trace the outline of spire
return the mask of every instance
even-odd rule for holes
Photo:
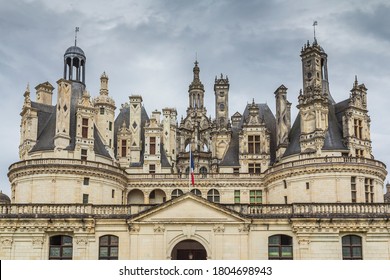
[[[314,36],[314,40],[313,44],[317,44],[316,33],[315,27],[318,25],[318,22],[316,21],[313,22]]]
[[[23,96],[24,96],[24,105],[27,106],[31,106],[30,92],[29,83],[28,83],[26,87],[26,88],[25,92]]]
[[[75,27],[75,46],[77,46],[77,32],[79,32],[79,27]]]
[[[193,70],[193,80],[189,87],[189,90],[198,89],[204,91],[204,87],[200,80],[200,74],[199,76],[200,70],[200,69],[198,65],[199,64],[197,60],[195,60]]]

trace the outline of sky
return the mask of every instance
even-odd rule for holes
[[[177,0],[156,1],[78,0],[0,0],[0,85],[2,104],[0,112],[1,137],[0,176],[0,190],[9,195],[10,189],[7,173],[9,165],[19,160],[18,149],[20,134],[20,114],[23,103],[23,93],[29,83],[33,102],[35,98],[35,86],[48,80],[54,87],[63,74],[63,55],[68,47],[74,45],[75,26],[79,27],[77,45],[83,49],[86,55],[86,86],[92,97],[99,95],[100,77],[104,70],[109,77],[109,95],[114,98],[118,109],[134,94],[142,95],[144,106],[148,113],[167,107],[175,107],[178,112],[178,121],[184,115],[188,105],[188,86],[192,80],[194,61],[199,60],[201,82],[205,85],[205,102],[208,114],[214,117],[215,113],[213,88],[215,76],[228,75],[230,84],[229,101],[229,116],[238,111],[242,113],[246,105],[254,99],[256,103],[267,103],[275,114],[274,91],[282,84],[288,88],[288,99],[292,104],[292,118],[295,119],[298,93],[302,86],[300,51],[307,40],[313,41],[313,22],[317,20],[316,39],[328,55],[328,64],[330,91],[336,102],[348,99],[355,77],[368,88],[368,106],[371,119],[371,135],[374,158],[390,166],[390,129],[388,113],[390,106],[390,22],[390,1],[361,0],[296,1],[228,0],[224,1],[202,0],[195,1]],[[57,100],[54,93],[53,104]]]

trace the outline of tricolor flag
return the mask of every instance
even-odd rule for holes
[[[190,151],[190,171],[189,169],[191,181],[192,186],[194,186],[195,182],[194,177],[194,161],[193,156],[191,150]]]

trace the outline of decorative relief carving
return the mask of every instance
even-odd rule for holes
[[[32,241],[33,247],[39,247],[41,248],[43,246],[44,242],[44,238],[42,237],[34,237]]]
[[[1,238],[1,244],[3,248],[6,247],[11,247],[13,242],[13,239],[10,237],[3,237],[5,238]]]
[[[214,232],[217,233],[224,233],[225,229],[224,225],[215,225],[213,228]]]
[[[76,238],[76,244],[82,246],[86,246],[88,243],[88,239],[85,237],[80,237]]]
[[[140,229],[140,226],[135,224],[129,224],[128,226],[130,234],[131,233],[139,233]]]
[[[157,233],[161,233],[165,232],[165,228],[164,225],[155,225],[154,228],[154,232]]]

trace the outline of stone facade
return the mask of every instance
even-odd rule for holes
[[[0,259],[316,259],[390,259],[390,205],[384,201],[383,188],[387,173],[385,165],[372,155],[366,86],[355,79],[350,96],[336,104],[329,90],[327,55],[315,39],[313,44],[307,43],[302,49],[303,89],[298,97],[299,116],[292,123],[286,86],[282,85],[275,91],[276,115],[266,104],[250,102],[242,113],[237,112],[229,117],[229,78],[223,75],[215,78],[215,118],[208,117],[204,102],[205,90],[200,78],[199,62],[195,62],[192,81],[188,88],[189,104],[186,115],[178,121],[176,108],[164,108],[149,115],[144,108],[142,96],[132,95],[115,116],[116,102],[109,96],[108,77],[105,72],[100,76],[100,94],[93,99],[85,89],[86,55],[77,45],[68,48],[64,56],[64,75],[57,83],[57,104],[52,104],[53,87],[48,81],[36,87],[36,102],[32,101],[29,87],[25,90],[21,118],[20,161],[11,165],[8,174],[11,185],[11,204],[0,204]],[[192,170],[195,182],[191,183]]]

